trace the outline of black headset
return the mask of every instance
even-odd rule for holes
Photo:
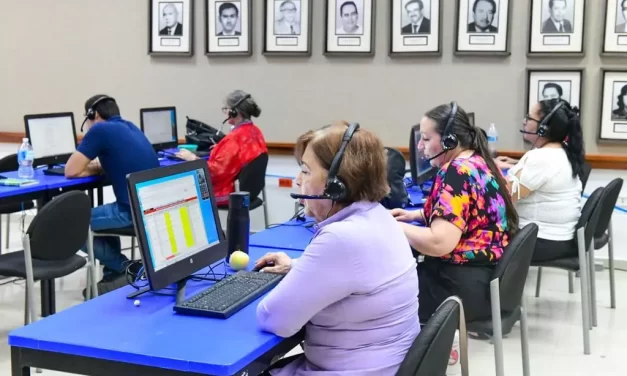
[[[251,95],[250,94],[246,94],[246,95],[236,102],[231,108],[228,113],[229,119],[237,117],[238,113],[237,109],[245,100],[251,97]]]
[[[106,95],[104,95],[95,100],[92,104],[88,109],[85,115],[85,119],[82,124],[81,127],[81,132],[83,132],[84,126],[87,120],[95,120],[96,114],[96,107],[98,104],[107,100],[111,100],[111,101],[115,102],[115,99]]]
[[[445,127],[441,139],[441,145],[443,150],[427,160],[430,161],[451,150],[455,149],[458,145],[459,141],[456,135],[452,132],[455,121],[456,116],[458,109],[457,103],[453,101],[450,105],[451,105],[451,110]]]
[[[553,116],[564,104],[565,103],[560,101],[551,111],[551,112],[542,119],[538,125],[537,132],[536,130],[535,134],[542,137],[548,135],[549,129],[548,123]]]
[[[330,166],[324,190],[321,195],[309,195],[291,194],[290,197],[297,199],[328,199],[334,201],[342,201],[347,197],[348,193],[346,185],[339,179],[338,174],[345,151],[347,146],[354,134],[361,126],[357,123],[351,123],[348,127],[343,136],[341,145]]]

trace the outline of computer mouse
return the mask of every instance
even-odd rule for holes
[[[260,272],[263,268],[270,267],[274,266],[274,263],[267,263],[259,266],[255,266],[257,267],[253,268],[253,271],[258,272]]]

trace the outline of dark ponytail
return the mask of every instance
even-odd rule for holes
[[[473,126],[474,136],[472,144],[470,148],[480,155],[485,161],[488,167],[498,184],[498,189],[506,205],[506,211],[509,234],[512,235],[517,232],[519,225],[519,217],[510,194],[507,183],[500,170],[494,161],[489,150],[486,134],[479,128]]]
[[[573,179],[583,174],[583,168],[585,161],[585,150],[583,136],[579,114],[579,109],[570,105],[567,101],[554,99],[553,100],[540,101],[542,114],[544,117],[551,112],[553,108],[561,102],[564,105],[548,120],[548,135],[546,137],[551,142],[559,142],[564,150],[571,166]]]

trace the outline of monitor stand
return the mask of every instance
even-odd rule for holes
[[[418,186],[422,193],[425,198],[430,194],[432,187],[432,183],[427,189],[426,184],[419,184]]]

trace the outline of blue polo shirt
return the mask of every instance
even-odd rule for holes
[[[129,209],[129,201],[126,180],[127,174],[159,167],[158,157],[150,142],[136,125],[123,119],[119,116],[114,116],[105,121],[93,125],[85,135],[77,149],[81,153],[91,160],[98,158],[105,173],[111,182],[117,202],[124,208]]]

